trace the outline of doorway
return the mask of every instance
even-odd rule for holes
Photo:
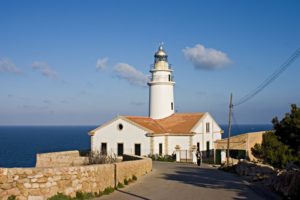
[[[134,149],[135,155],[140,156],[141,156],[141,144],[135,144]]]

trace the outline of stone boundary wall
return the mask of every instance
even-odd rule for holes
[[[58,193],[63,193],[71,196],[75,196],[77,191],[88,192],[99,192],[110,186],[112,187],[116,186],[118,182],[123,182],[125,178],[132,178],[132,174],[138,177],[152,171],[152,160],[148,158],[144,158],[138,157],[139,160],[128,161],[112,164],[87,165],[83,166],[61,167],[57,167],[45,168],[41,167],[37,168],[0,168],[0,200],[6,200],[11,195],[16,195],[18,200],[44,200]]]
[[[81,157],[79,153],[79,151],[75,150],[73,151],[67,151],[59,152],[47,153],[37,154],[36,157],[36,167],[58,167],[77,166],[84,165],[88,164],[88,157]]]
[[[128,159],[130,161],[125,161],[117,163],[115,163],[116,167],[116,185],[118,182],[123,183],[124,183],[124,179],[127,179],[132,178],[133,174],[134,175],[137,177],[144,175],[152,171],[152,161],[150,158],[146,158],[135,156],[131,156],[131,158],[127,156],[123,158],[126,160]]]

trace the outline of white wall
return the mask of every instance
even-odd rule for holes
[[[150,108],[149,114],[151,118],[155,119],[159,119],[167,117],[173,114],[175,109],[174,99],[173,92],[173,85],[171,84],[155,84],[150,86],[150,105],[149,110]],[[173,101],[173,109],[171,109],[171,104]]]
[[[171,155],[175,150],[175,146],[178,145],[179,145],[182,150],[188,150],[190,149],[189,144],[189,136],[168,136],[168,153]]]
[[[159,154],[159,143],[162,143],[163,149],[163,154],[165,151],[165,136],[155,136],[157,137],[153,137],[153,146],[154,144],[153,149],[153,154]]]
[[[175,109],[174,100],[174,84],[176,83],[171,80],[169,80],[169,75],[173,75],[171,70],[153,70],[152,73],[152,80],[148,83],[149,85],[149,116],[154,119],[159,119],[167,117],[173,114]],[[173,103],[173,110],[171,107],[171,103]]]
[[[194,133],[195,131],[196,133],[193,137],[193,145],[197,145],[197,142],[200,142],[200,149],[201,151],[205,151],[207,147],[207,146],[206,142],[209,141],[210,145],[209,149],[214,149],[214,141],[221,139],[221,129],[211,116],[207,112],[200,122],[194,129]],[[206,132],[206,123],[210,123],[208,124],[210,125],[209,132]]]
[[[134,143],[141,143],[141,155],[148,155],[150,152],[150,138],[145,136],[146,131],[138,127],[133,125],[122,119],[117,119],[117,120],[95,131],[95,134],[92,139],[91,149],[94,151],[100,151],[101,145],[102,142],[107,143],[107,149],[108,153],[113,153],[117,154],[117,143],[124,143],[124,154],[134,154]],[[118,126],[120,123],[123,125],[123,129],[119,130]]]

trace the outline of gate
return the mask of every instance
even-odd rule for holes
[[[189,150],[180,150],[179,157],[180,155],[180,162],[187,162],[192,163],[193,159],[193,151]]]

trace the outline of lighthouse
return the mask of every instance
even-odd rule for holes
[[[149,88],[149,117],[153,119],[161,119],[169,116],[173,114],[175,109],[174,100],[174,87],[175,83],[173,79],[173,74],[172,76],[173,71],[170,66],[168,62],[168,56],[164,49],[162,45],[160,45],[154,56],[154,65],[152,66],[150,71],[151,75],[150,81],[148,82]]]
[[[175,113],[174,94],[174,87],[175,83],[173,79],[173,71],[168,62],[168,56],[163,46],[161,44],[154,55],[154,63],[150,68],[151,77],[148,82],[149,88],[149,116],[118,116],[114,119],[104,124],[89,132],[91,139],[91,151],[96,152],[102,152],[108,155],[116,155],[120,156],[127,154],[140,156],[153,155],[170,155],[175,151],[179,152],[178,147],[182,150],[188,152],[196,146],[204,153],[205,157],[213,155],[215,141],[221,139],[221,135],[223,131],[213,118],[208,112],[179,113]],[[196,153],[189,153],[186,155],[180,155],[176,156],[177,161],[184,160],[194,160]]]

